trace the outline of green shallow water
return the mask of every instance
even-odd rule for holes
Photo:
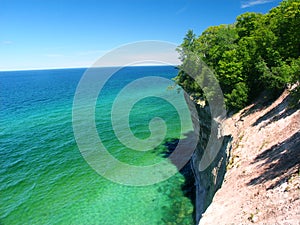
[[[62,70],[9,72],[0,72],[1,89],[0,94],[1,105],[0,162],[0,225],[19,224],[119,224],[193,224],[192,216],[193,206],[189,198],[185,197],[181,189],[185,181],[183,176],[179,173],[164,181],[152,185],[137,187],[115,183],[100,175],[91,168],[82,156],[75,141],[72,124],[72,111],[73,97],[78,83],[84,71],[83,69]],[[132,81],[145,76],[161,76],[169,79],[176,76],[177,71],[172,67],[146,67],[126,68],[118,72],[116,76],[108,82],[106,87],[100,95],[97,104],[95,119],[98,133],[107,149],[114,157],[123,162],[134,165],[150,165],[164,160],[161,153],[166,150],[163,143],[150,151],[142,152],[130,149],[122,144],[116,137],[113,131],[110,119],[112,102],[121,88]],[[166,122],[167,130],[166,139],[176,139],[181,138],[192,129],[188,112],[184,120],[185,127],[180,126],[179,118],[174,107],[163,100],[153,97],[148,97],[139,102],[132,108],[129,119],[132,132],[137,138],[142,139],[149,137],[149,121],[155,117],[161,117]],[[142,90],[146,92],[155,93],[167,92],[165,84],[156,84],[152,90]],[[173,92],[179,104],[185,109],[183,97],[174,90],[167,93]],[[114,129],[124,129],[124,125],[121,120]],[[170,168],[174,166],[170,161]]]

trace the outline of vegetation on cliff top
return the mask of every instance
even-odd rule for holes
[[[199,86],[183,69],[191,56],[190,52],[194,53],[203,60],[214,73],[218,80],[224,95],[225,102],[227,109],[233,111],[241,109],[260,94],[262,91],[267,90],[276,98],[287,86],[294,84],[299,84],[300,78],[300,0],[284,0],[277,7],[272,9],[266,14],[252,13],[248,12],[238,16],[234,24],[214,26],[207,29],[198,37],[194,34],[192,30],[188,31],[182,43],[178,49],[181,55],[182,62],[178,75],[174,80],[193,96],[200,99],[205,99],[202,89]],[[300,89],[299,85],[294,91],[296,102],[299,102]]]

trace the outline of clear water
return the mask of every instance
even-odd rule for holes
[[[77,146],[72,129],[72,107],[74,94],[85,69],[65,69],[59,70],[0,72],[0,101],[1,105],[0,124],[0,225],[21,224],[99,224],[103,225],[128,224],[146,225],[157,224],[193,224],[192,215],[193,207],[191,202],[183,193],[181,189],[185,178],[179,173],[160,183],[141,187],[127,186],[113,182],[101,176],[92,169],[83,158]],[[130,67],[122,69],[109,80],[99,96],[96,111],[96,122],[99,135],[112,155],[119,160],[134,165],[149,165],[160,161],[164,157],[158,152],[164,150],[164,145],[147,152],[141,152],[130,150],[115,137],[110,120],[112,103],[115,97],[125,85],[139,78],[147,76],[160,76],[170,79],[176,76],[177,72],[175,68],[167,66],[158,67]],[[186,117],[186,127],[181,128],[178,116],[175,109],[167,102],[159,98],[151,97],[142,100],[132,108],[130,115],[130,127],[136,137],[144,139],[149,136],[149,121],[154,117],[160,117],[165,120],[168,128],[166,138],[180,138],[192,129],[190,118]],[[182,94],[178,94],[175,90],[167,90],[166,85],[157,83],[150,88],[142,88],[138,91],[155,93],[174,92],[174,97],[182,101]]]

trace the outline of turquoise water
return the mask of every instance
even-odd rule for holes
[[[164,181],[149,186],[129,186],[114,182],[100,175],[84,160],[75,141],[72,124],[72,110],[73,100],[77,85],[85,71],[84,69],[66,69],[62,70],[25,71],[13,72],[0,72],[0,100],[1,104],[0,155],[0,225],[19,224],[133,224],[141,225],[162,224],[193,224],[192,216],[193,206],[189,198],[185,197],[181,189],[185,181],[183,176],[179,173]],[[132,150],[127,147],[115,136],[114,129],[124,129],[124,124],[121,119],[113,128],[111,121],[111,108],[115,99],[122,88],[134,80],[148,76],[158,76],[170,79],[176,76],[178,70],[169,66],[160,66],[156,67],[130,67],[122,69],[109,80],[99,95],[95,112],[95,118],[98,134],[106,148],[117,159],[130,165],[149,165],[159,162],[164,159],[162,153],[167,149],[163,143],[151,150],[145,152]],[[156,83],[141,88],[135,92],[152,93],[152,95],[140,101],[131,108],[129,119],[129,126],[135,136],[140,139],[149,138],[149,121],[155,117],[160,117],[165,121],[167,128],[165,139],[174,139],[183,138],[192,128],[189,116],[185,116],[184,127],[181,127],[178,114],[173,106],[164,100],[153,95],[160,94],[172,95],[184,109],[182,93],[173,90],[169,90],[165,84]],[[108,69],[99,70],[99,77]],[[134,94],[130,93],[124,100],[132,98]],[[170,168],[174,166],[170,161]]]

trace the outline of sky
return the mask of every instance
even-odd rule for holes
[[[192,29],[199,36],[208,26],[233,23],[237,16],[245,12],[256,12],[265,13],[279,4],[279,0],[171,0],[66,0],[0,0],[0,71],[9,70],[41,69],[46,68],[66,68],[89,67],[101,57],[117,47],[130,43],[147,40],[166,41],[178,46],[182,41],[188,29]],[[122,62],[112,62],[113,66]],[[160,54],[159,49],[156,54]]]

